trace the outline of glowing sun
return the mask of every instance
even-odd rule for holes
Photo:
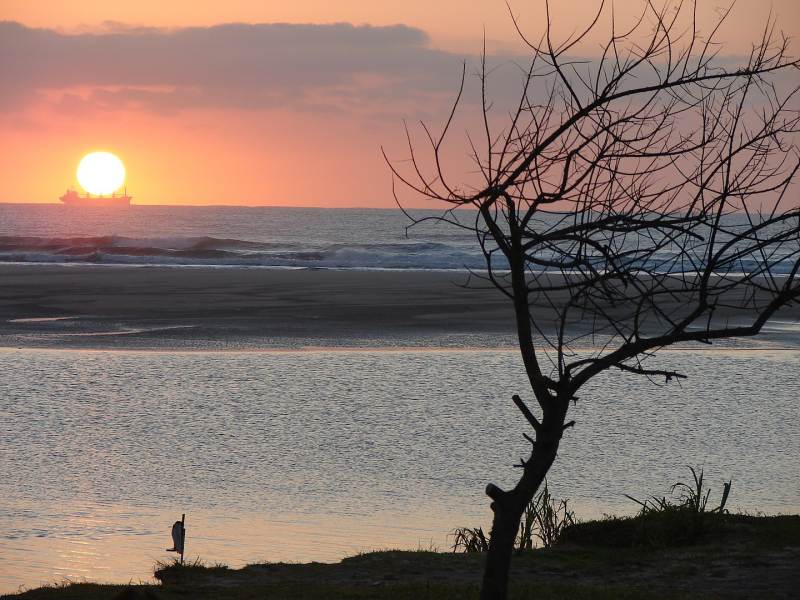
[[[92,152],[83,157],[77,168],[77,179],[82,188],[90,194],[97,195],[111,194],[122,186],[125,180],[126,171],[123,162],[115,155],[108,152]]]

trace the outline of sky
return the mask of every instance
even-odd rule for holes
[[[426,122],[436,128],[444,121],[459,84],[463,60],[469,64],[466,106],[475,101],[474,69],[484,41],[491,64],[501,67],[492,83],[498,97],[513,97],[518,79],[513,62],[524,60],[524,49],[503,0],[400,0],[296,0],[292,2],[264,0],[129,0],[0,0],[0,202],[54,202],[74,180],[79,159],[91,150],[112,150],[126,163],[128,190],[140,204],[215,204],[392,207],[391,176],[381,154],[382,145],[391,156],[404,157],[404,123]],[[772,9],[788,36],[800,35],[800,3],[795,0],[739,0],[720,35],[728,55],[744,55]],[[593,0],[558,0],[550,10],[556,36],[567,35],[584,25],[599,3]],[[537,0],[509,2],[523,30],[535,39],[545,23],[544,2]],[[452,162],[467,174],[470,168],[463,131],[476,123],[460,122]],[[634,16],[641,8],[641,0],[616,0],[613,7],[618,22]],[[724,2],[700,0],[698,23],[709,24]],[[581,53],[596,53],[601,38],[589,38]]]

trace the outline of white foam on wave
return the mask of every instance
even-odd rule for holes
[[[447,243],[428,242],[372,243],[367,244],[268,242],[206,237],[174,238],[133,238],[114,236],[67,238],[8,237],[0,238],[0,262],[66,264],[83,263],[106,264],[153,265],[247,266],[346,269],[448,269],[479,268],[484,265],[482,256],[474,250]]]
[[[485,258],[471,239],[449,237],[439,240],[396,239],[372,242],[328,242],[320,240],[299,241],[297,237],[285,240],[254,241],[227,237],[187,236],[141,237],[109,235],[65,237],[11,236],[0,237],[0,262],[15,263],[189,266],[341,269],[346,270],[486,270]],[[641,262],[633,254],[625,267],[651,272],[687,272],[703,262],[702,257],[693,262],[684,264],[679,257],[665,249]],[[795,254],[788,254],[784,257],[773,257],[772,275],[779,276],[790,272]],[[757,257],[739,256],[733,265],[737,273],[760,268],[761,261]],[[601,272],[607,268],[603,256],[586,256],[594,271]],[[554,251],[536,256],[546,262],[557,262],[565,258]],[[493,263],[493,270],[502,271],[508,267],[500,256]],[[544,265],[542,271],[559,271]],[[731,271],[724,274],[731,276],[735,273]]]

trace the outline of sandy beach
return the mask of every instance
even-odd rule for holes
[[[494,289],[465,289],[458,286],[465,280],[462,274],[441,272],[388,272],[196,268],[5,265],[0,268],[0,345],[110,346],[135,343],[182,344],[197,340],[260,340],[266,343],[275,339],[335,340],[453,335],[475,333],[506,335],[512,333],[507,302]]]
[[[511,307],[503,294],[481,282],[464,288],[466,276],[459,272],[292,270],[246,268],[1,265],[0,276],[0,345],[7,347],[140,347],[144,348],[243,347],[314,345],[383,345],[506,346],[515,344]],[[800,316],[800,307],[784,309],[780,319],[790,324]]]

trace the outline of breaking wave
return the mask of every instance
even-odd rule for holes
[[[135,238],[119,236],[70,237],[0,236],[0,262],[52,263],[87,263],[106,264],[243,266],[288,268],[371,269],[459,269],[484,267],[483,258],[478,252],[445,243],[425,242],[344,244],[340,243],[314,244],[251,241],[227,238],[203,237],[171,238]]]
[[[422,240],[397,240],[371,243],[271,242],[212,237],[184,237],[142,238],[118,236],[43,237],[35,236],[0,236],[0,262],[63,264],[154,265],[193,266],[298,268],[374,270],[378,269],[441,270],[485,269],[484,258],[478,249],[463,239],[438,241]],[[643,264],[632,263],[628,266],[645,268],[650,272],[681,271],[681,263],[667,251],[662,251]],[[791,253],[782,260],[773,258],[772,275],[788,274],[797,256]],[[740,257],[731,271],[745,273],[758,268],[759,260]],[[597,256],[596,269],[603,270],[602,258]],[[702,256],[696,262],[686,264],[692,266],[702,263]],[[501,269],[503,264],[498,261],[494,264],[495,269]]]

